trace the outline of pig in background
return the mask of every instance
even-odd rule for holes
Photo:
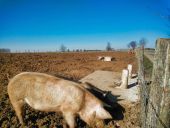
[[[37,110],[49,112],[58,112],[58,111],[62,112],[63,116],[70,128],[74,128],[75,126],[75,115],[79,115],[81,119],[87,123],[90,126],[94,119],[107,119],[112,118],[110,114],[103,108],[103,103],[92,94],[79,84],[78,83],[66,80],[56,77],[41,73],[25,72],[17,75],[13,78],[10,81],[8,85],[8,94],[13,107],[20,122],[23,126],[23,116],[22,118],[23,111],[22,109],[24,104],[26,103],[33,108]]]

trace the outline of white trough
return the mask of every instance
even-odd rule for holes
[[[98,56],[98,60],[107,61],[112,61],[113,59],[113,57],[109,56]]]
[[[104,57],[104,61],[112,61],[112,58],[114,57],[106,56]]]

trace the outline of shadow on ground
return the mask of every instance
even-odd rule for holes
[[[125,109],[119,104],[118,105],[118,101],[122,100],[117,98],[121,96],[117,95],[111,95],[113,94],[109,91],[104,91],[96,87],[89,83],[86,83],[91,87],[87,89],[98,98],[105,103],[104,107],[112,116],[114,120],[123,120],[124,116]]]

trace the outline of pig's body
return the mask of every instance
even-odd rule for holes
[[[90,124],[91,120],[95,117],[96,118],[102,119],[106,119],[111,117],[109,113],[103,109],[103,106],[100,100],[99,100],[93,95],[84,88],[82,87],[77,83],[70,81],[62,79],[56,77],[41,73],[37,73],[25,72],[15,76],[10,82],[8,86],[8,92],[10,100],[15,110],[21,124],[23,124],[22,113],[22,108],[24,104],[25,103],[29,104],[31,107],[37,110],[50,112],[48,111],[56,112],[60,110],[63,114],[66,121],[71,128],[75,127],[75,123],[74,118],[76,114],[79,114],[82,119],[87,123]]]

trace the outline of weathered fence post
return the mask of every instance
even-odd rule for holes
[[[141,128],[145,128],[146,126],[145,127],[146,123],[147,109],[147,101],[149,93],[147,85],[145,83],[144,68],[144,50],[141,46],[140,48],[137,48],[136,51],[136,56],[138,60],[138,83],[140,86],[140,104],[141,102],[140,109],[141,109],[140,112]]]
[[[150,97],[148,103],[148,109],[147,120],[145,128],[170,128],[170,39],[158,39],[156,43],[156,49],[154,59],[153,71],[152,78],[152,83],[150,89]]]
[[[132,78],[132,65],[130,64],[128,64],[127,69],[128,69],[129,75],[128,74],[129,78]]]
[[[129,75],[128,70],[124,69],[123,71],[122,69],[122,76],[121,80],[122,78],[121,82],[122,82],[120,86],[120,88],[125,89],[127,89],[128,83],[128,73]]]

